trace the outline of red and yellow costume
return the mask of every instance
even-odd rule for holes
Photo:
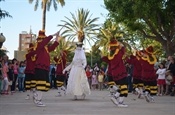
[[[35,88],[35,83],[36,83],[34,75],[34,71],[35,67],[34,69],[35,63],[36,58],[35,60],[36,57],[35,52],[33,49],[34,45],[31,43],[30,42],[28,52],[25,57],[26,57],[26,62],[25,77],[25,88],[26,90],[30,90],[31,88]]]
[[[151,46],[149,46],[149,47],[144,50],[146,51],[144,51],[140,61],[141,61],[142,69],[142,79],[144,83],[145,88],[145,92],[151,93],[149,94],[152,95],[152,96],[157,94],[157,83],[156,79],[157,81],[156,70],[154,69],[154,65],[157,61],[157,60],[155,56],[153,51],[153,47]]]
[[[57,82],[56,80],[57,84],[57,87],[60,87],[64,85],[64,83],[66,75],[62,73],[64,72],[63,71],[66,66],[66,58],[67,56],[66,51],[63,51],[60,55],[59,57],[54,57],[54,60],[57,66],[56,73]]]
[[[124,97],[127,97],[128,93],[127,84],[127,75],[126,68],[124,64],[123,59],[122,60],[124,53],[125,55],[125,49],[119,42],[114,39],[112,39],[109,44],[110,52],[107,56],[102,57],[102,60],[106,62],[107,64],[108,62],[108,71],[109,73],[107,74],[111,74],[111,80],[114,80],[112,81],[108,81],[111,82],[115,82],[115,83],[119,88],[115,94],[114,97],[111,98],[111,101],[115,104],[122,107],[127,107],[127,105],[123,104]],[[118,99],[119,96],[119,101]]]
[[[47,37],[46,35],[45,37],[45,32],[43,31],[39,31],[39,35],[37,41],[37,43],[34,49],[36,52],[36,56],[35,69],[36,85],[36,89],[40,91],[48,91],[50,89],[49,74],[50,61],[50,57],[49,52],[53,51],[59,44],[56,40],[53,44],[49,45],[48,44],[53,37],[52,35],[51,37],[51,35]]]

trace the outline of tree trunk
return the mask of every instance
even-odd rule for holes
[[[46,26],[45,28],[46,24],[46,3],[44,1],[43,6],[44,4],[43,9],[42,24],[42,30],[45,30]]]
[[[174,49],[173,47],[175,43],[173,43],[169,41],[167,41],[167,45],[165,46],[163,46],[166,52],[166,57],[174,55],[175,51],[175,47]]]

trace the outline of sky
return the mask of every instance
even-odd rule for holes
[[[38,31],[42,29],[42,14],[41,5],[39,4],[37,11],[34,11],[35,0],[32,4],[29,4],[28,0],[6,0],[1,2],[0,1],[0,6],[1,10],[4,10],[8,12],[14,18],[6,18],[1,20],[0,23],[0,34],[1,32],[5,36],[6,40],[3,44],[3,46],[7,48],[8,52],[7,54],[11,60],[12,59],[14,58],[14,50],[18,50],[19,44],[19,34],[23,32],[21,31],[27,31],[28,33],[31,27],[33,34],[38,34]],[[89,10],[92,15],[91,17],[94,18],[99,17],[98,24],[102,24],[105,20],[108,12],[103,6],[104,6],[104,4],[103,0],[65,0],[65,6],[61,7],[61,5],[58,5],[58,8],[56,12],[53,7],[54,6],[51,6],[50,11],[46,13],[46,35],[50,35],[53,34],[59,30],[60,29],[56,26],[59,24],[64,24],[60,21],[66,19],[65,16],[69,18],[71,18],[71,13],[75,14],[76,13],[78,9],[83,8]]]

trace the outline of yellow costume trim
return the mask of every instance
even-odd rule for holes
[[[39,41],[35,44],[35,45],[33,49],[36,50],[37,46],[38,46],[38,42],[41,42],[43,40]],[[45,46],[45,49],[47,53],[49,53],[48,48],[49,47]]]
[[[47,53],[49,53],[48,48],[49,47],[45,46],[45,49]]]
[[[62,63],[62,59],[60,58],[57,63],[59,64]]]
[[[150,60],[150,57],[148,61],[149,63],[150,64],[155,64],[157,61],[157,59],[155,55],[151,55],[151,56],[153,60]]]
[[[32,56],[31,55],[31,60],[34,61],[36,60],[36,55]]]
[[[151,55],[149,56],[147,55],[146,57],[142,57],[143,60],[148,61],[149,64],[155,64],[157,61],[157,59],[155,55]],[[151,57],[152,59],[153,60],[150,59]]]
[[[38,43],[37,41],[33,49],[35,51],[38,45]]]
[[[108,59],[111,60],[115,57],[114,56],[118,54],[119,50],[120,49],[116,49],[114,54],[113,54],[111,57],[109,53],[108,55]]]
[[[148,56],[144,57],[140,57],[144,60],[147,61],[148,60]]]
[[[112,46],[119,46],[119,42],[118,42],[114,44],[109,44],[110,48]]]
[[[55,60],[56,64],[58,64],[62,63],[62,58],[60,57],[58,58],[57,56],[58,61]]]
[[[59,58],[58,62],[57,60],[57,64],[63,63],[62,62],[62,58]]]

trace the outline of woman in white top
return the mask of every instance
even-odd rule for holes
[[[67,87],[66,94],[70,94],[74,95],[74,99],[77,100],[77,96],[82,96],[83,99],[85,99],[85,96],[89,94],[90,94],[90,89],[86,74],[85,70],[86,64],[87,66],[87,62],[86,58],[85,53],[82,47],[83,43],[81,42],[79,42],[75,45],[77,45],[73,59],[73,60],[70,65],[69,65],[63,70],[63,74],[66,72],[64,71],[68,71],[70,70],[68,81]]]
[[[164,86],[166,83],[165,79],[166,73],[166,69],[164,64],[162,63],[160,63],[159,68],[156,72],[156,74],[158,74],[157,84],[158,86],[158,94],[157,95],[159,96],[163,95],[164,87]]]

